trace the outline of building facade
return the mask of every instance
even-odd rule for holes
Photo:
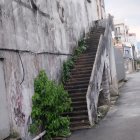
[[[115,21],[115,34],[114,32],[115,37],[114,44],[116,48],[120,49],[120,50],[122,53],[124,60],[125,67],[125,71],[128,73],[130,73],[134,71],[135,71],[136,67],[135,69],[135,61],[137,57],[137,54],[138,50],[137,52],[136,39],[136,34],[134,33],[129,33],[129,27],[124,23],[126,22],[120,21]]]

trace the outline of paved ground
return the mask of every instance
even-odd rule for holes
[[[69,140],[140,140],[140,73],[136,73],[128,76],[128,81],[120,90],[120,97],[117,103],[109,112],[105,119],[101,121],[99,125],[95,128],[76,132],[71,136]]]

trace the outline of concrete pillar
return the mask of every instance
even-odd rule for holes
[[[110,45],[109,54],[110,67],[111,77],[110,90],[110,94],[113,96],[118,96],[119,95],[118,88],[118,84],[117,73],[116,69],[115,54],[112,40],[110,38],[110,42],[109,45],[110,43],[109,47]]]
[[[109,105],[110,103],[110,98],[109,85],[108,72],[107,68],[105,67],[104,66],[102,81],[102,87],[103,89],[100,94],[101,94],[100,97],[101,97],[100,100],[102,103],[102,105]]]

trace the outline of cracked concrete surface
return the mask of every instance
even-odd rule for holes
[[[106,117],[101,121],[99,125],[98,124],[95,128],[79,131],[73,133],[69,140],[140,140],[140,73],[136,73],[128,75],[128,82],[121,88],[120,89],[120,96],[116,104],[113,108],[111,108]]]

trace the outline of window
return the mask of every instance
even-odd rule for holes
[[[125,53],[126,55],[129,54],[129,50],[125,50]]]

